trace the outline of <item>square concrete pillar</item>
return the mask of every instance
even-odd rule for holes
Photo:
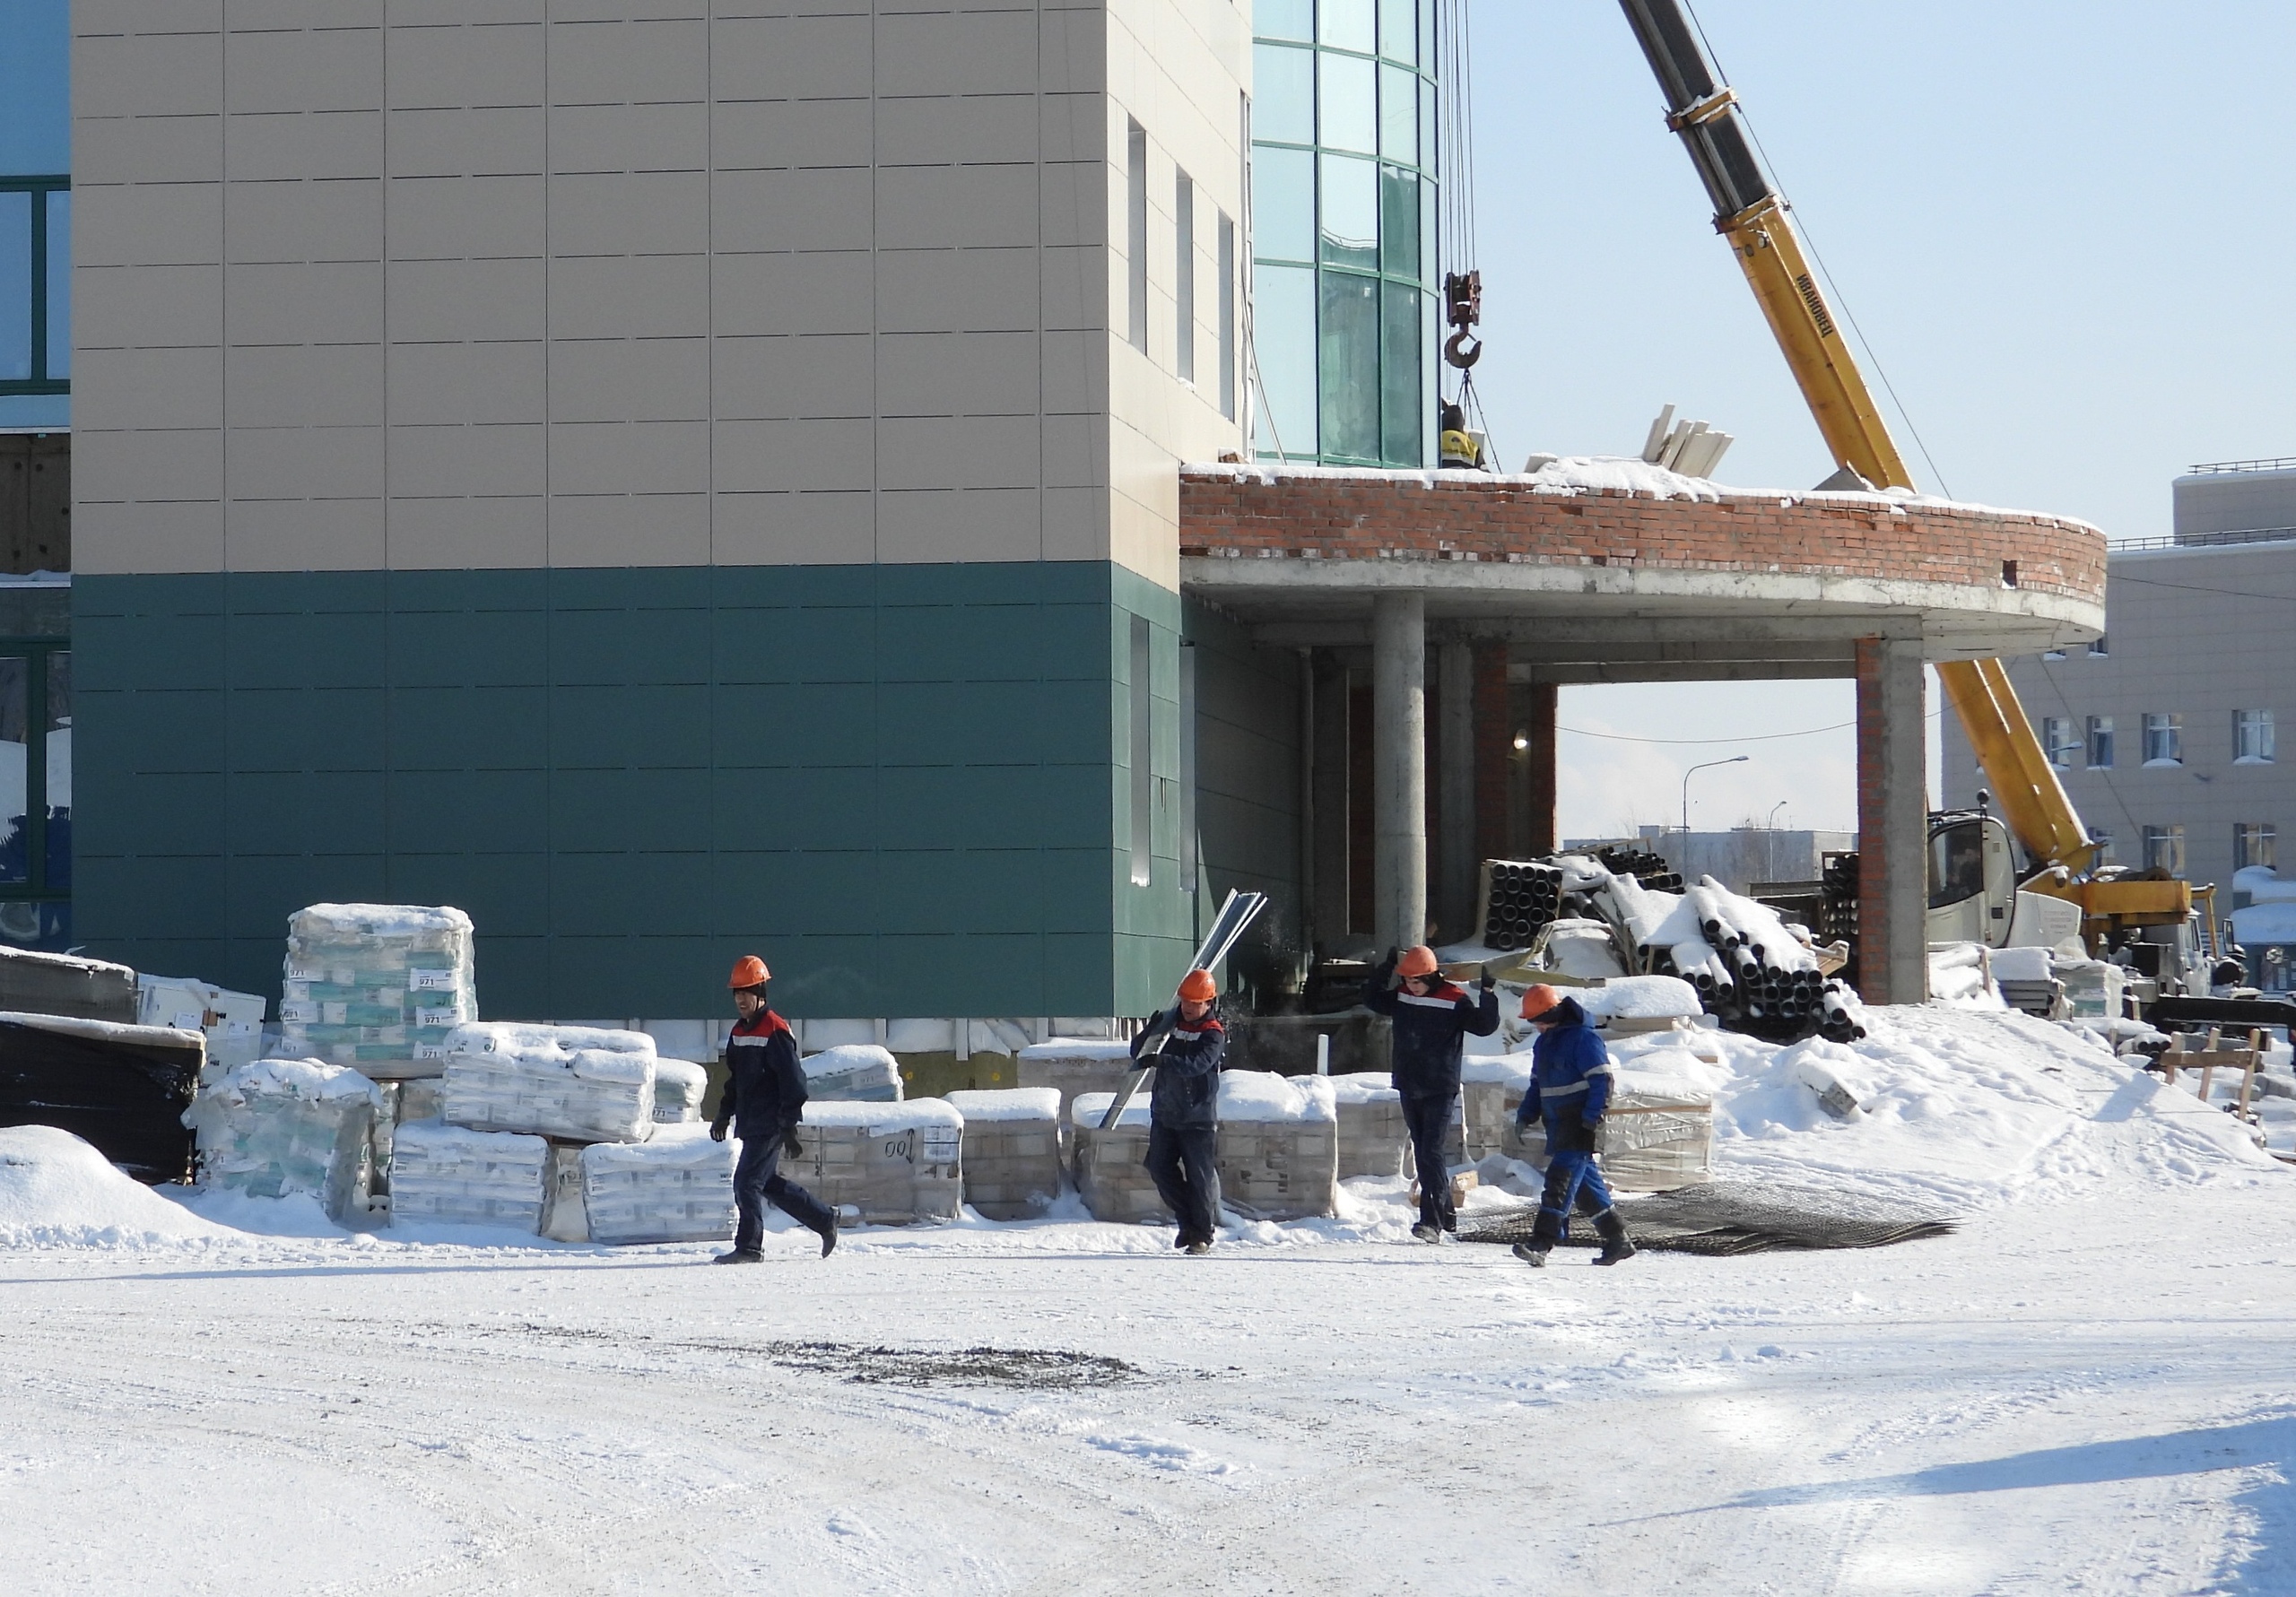
[[[1372,773],[1374,801],[1373,864],[1374,939],[1378,945],[1412,946],[1425,939],[1427,918],[1425,677],[1425,602],[1423,593],[1380,592],[1373,600]]]
[[[1925,921],[1926,903],[1926,690],[1919,641],[1863,637],[1856,641],[1859,834],[1858,961],[1862,996],[1871,1003],[1915,1003],[1927,997]]]
[[[1318,649],[1312,655],[1314,729],[1312,745],[1314,800],[1310,841],[1313,855],[1310,942],[1326,952],[1345,944],[1351,929],[1351,756],[1350,673],[1332,651]]]
[[[1477,645],[1473,651],[1474,743],[1474,756],[1475,860],[1509,857],[1510,778],[1515,726],[1509,714],[1506,647],[1502,645]]]
[[[1480,929],[1473,926],[1476,870],[1475,786],[1477,721],[1474,689],[1474,650],[1465,642],[1448,641],[1438,647],[1438,768],[1434,873],[1439,885],[1434,911],[1439,940],[1448,942],[1469,939]]]

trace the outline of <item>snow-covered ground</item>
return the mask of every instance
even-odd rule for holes
[[[854,1232],[826,1263],[803,1233],[771,1237],[764,1268],[709,1269],[707,1247],[589,1249],[458,1228],[347,1237],[299,1202],[125,1193],[34,1132],[0,1132],[0,1561],[9,1592],[473,1593],[2170,1593],[2296,1591],[2296,1183],[2216,1110],[2134,1073],[2069,1034],[2013,1014],[1880,1010],[1868,1043],[1793,1053],[1728,1038],[1722,1065],[1644,1057],[1631,1068],[1710,1072],[1725,1175],[1845,1186],[1956,1210],[1958,1235],[1883,1250],[1715,1259],[1654,1254],[1602,1271],[1579,1249],[1534,1272],[1496,1246],[1410,1245],[1396,1184],[1352,1183],[1341,1219],[1243,1228],[1205,1260],[1172,1254],[1167,1231],[1084,1221]],[[1813,1055],[1866,1107],[1848,1123],[1825,1115],[1798,1072]]]

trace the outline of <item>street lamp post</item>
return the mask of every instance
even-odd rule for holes
[[[1751,757],[1742,754],[1737,756],[1693,765],[1685,771],[1683,785],[1682,805],[1682,829],[1686,849],[1689,832],[1688,791],[1690,777],[1699,770],[1722,765],[1746,762]]]
[[[1766,821],[1764,830],[1766,879],[1774,881],[1778,880],[1775,866],[1775,822],[1778,812],[1789,801],[1781,799],[1773,807]]]

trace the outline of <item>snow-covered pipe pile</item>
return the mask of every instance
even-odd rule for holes
[[[1490,880],[1483,941],[1486,946],[1503,952],[1529,948],[1544,927],[1560,916],[1563,873],[1556,865],[1544,862],[1490,861]]]
[[[1864,1035],[1855,994],[1824,975],[1806,942],[1790,931],[1771,907],[1728,890],[1709,875],[1686,887],[1675,910],[1639,942],[1650,973],[1675,975],[1691,983],[1704,1007],[1733,1029],[1778,1041],[1792,1041],[1816,1033],[1836,1041],[1848,1042]],[[1651,907],[1639,906],[1639,919],[1648,921]],[[1640,891],[1645,900],[1665,896]]]

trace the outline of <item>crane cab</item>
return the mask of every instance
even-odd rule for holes
[[[2021,891],[2013,842],[2005,822],[1982,809],[1934,813],[1928,826],[1926,941],[1931,944],[1974,942],[1996,949],[2013,946],[2055,947],[2081,936],[2080,906],[2045,893]]]

